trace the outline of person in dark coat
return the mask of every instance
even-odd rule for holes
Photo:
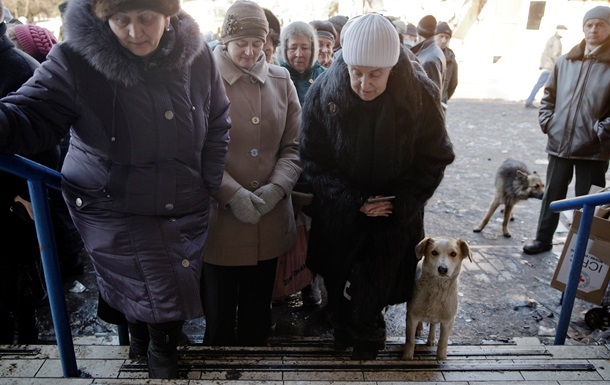
[[[199,284],[210,209],[210,195],[217,190],[222,179],[229,138],[229,102],[210,51],[203,41],[196,21],[180,9],[179,0],[70,0],[65,17],[65,28],[70,38],[54,47],[33,77],[16,92],[0,100],[0,151],[7,153],[34,153],[56,144],[71,130],[70,146],[62,168],[62,192],[94,266],[100,295],[108,305],[124,314],[129,323],[132,357],[147,356],[149,378],[178,378],[177,345],[184,320],[202,316]]]
[[[37,342],[38,332],[36,310],[46,296],[40,260],[39,246],[35,230],[27,182],[19,176],[0,172],[0,239],[3,249],[0,261],[0,344],[32,344]],[[7,35],[7,22],[0,20],[0,97],[16,90],[31,77],[39,65],[36,60],[16,48]],[[40,153],[29,156],[32,160],[50,167],[56,164],[58,156],[58,148],[54,147]],[[4,7],[0,0],[0,11]]]
[[[452,30],[446,22],[441,22],[437,24],[435,35],[435,40],[438,46],[442,51],[445,57],[446,63],[446,71],[443,79],[442,96],[441,101],[445,105],[452,96],[458,84],[458,65],[454,51],[448,46],[452,36]]]
[[[443,89],[443,81],[446,71],[446,62],[444,53],[437,44],[434,37],[436,29],[437,22],[433,15],[426,15],[418,22],[417,29],[417,33],[424,39],[412,47],[411,50],[415,55],[429,78],[438,86],[441,93]]]
[[[381,15],[370,14],[357,18],[344,33],[342,56],[312,85],[303,108],[300,142],[300,153],[305,179],[312,185],[318,206],[311,225],[307,263],[310,268],[323,276],[328,294],[328,311],[334,327],[336,347],[354,346],[352,359],[374,359],[385,342],[385,324],[382,311],[387,305],[408,301],[412,294],[417,260],[414,251],[416,244],[424,237],[423,216],[424,206],[442,180],[445,167],[454,160],[454,152],[446,130],[438,89],[409,58],[404,47],[400,47],[398,34],[391,22]],[[368,198],[389,197],[387,201],[367,204]]]

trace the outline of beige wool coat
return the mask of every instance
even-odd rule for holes
[[[300,175],[301,167],[298,152],[298,135],[300,127],[301,110],[296,91],[287,69],[266,63],[263,53],[251,71],[242,70],[231,61],[224,45],[219,45],[214,52],[214,57],[219,69],[231,104],[230,115],[232,123],[229,148],[221,187],[214,197],[210,219],[209,236],[204,254],[205,262],[216,265],[229,266],[255,265],[260,261],[276,258],[292,246],[296,238],[296,230],[290,194]],[[253,192],[260,187],[273,182],[284,190],[285,196],[272,211],[263,216],[257,225],[240,222],[227,205],[239,187],[243,187]]]

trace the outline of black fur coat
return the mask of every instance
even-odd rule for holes
[[[438,89],[426,76],[421,68],[413,65],[403,50],[398,63],[392,70],[386,91],[371,102],[364,102],[351,90],[347,66],[340,57],[313,85],[307,95],[303,110],[300,150],[304,177],[312,185],[316,199],[309,242],[308,265],[323,276],[326,282],[338,282],[340,291],[346,280],[350,281],[350,292],[355,308],[364,307],[373,312],[380,311],[385,305],[408,301],[412,293],[416,262],[414,247],[423,237],[423,207],[442,180],[445,167],[454,160],[454,152],[445,127],[444,114],[440,106]],[[367,217],[359,211],[365,199],[373,195],[395,195],[393,215],[386,217]]]

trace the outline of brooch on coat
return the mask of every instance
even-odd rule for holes
[[[333,102],[329,102],[328,105],[328,110],[330,113],[334,113],[336,112],[338,108],[337,104]]]

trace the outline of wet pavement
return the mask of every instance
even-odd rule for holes
[[[571,219],[571,214],[564,215],[555,237],[553,250],[534,256],[522,254],[523,245],[531,241],[535,235],[540,205],[540,200],[529,200],[516,205],[514,212],[514,221],[510,223],[511,238],[503,237],[501,231],[501,212],[497,211],[481,234],[472,231],[484,215],[491,200],[496,169],[506,158],[511,157],[525,162],[529,168],[545,177],[547,158],[544,151],[546,140],[537,123],[537,110],[523,108],[523,103],[497,100],[463,100],[451,100],[447,114],[448,130],[455,148],[456,161],[447,168],[444,180],[426,207],[426,232],[428,236],[450,236],[467,240],[474,253],[474,262],[464,261],[460,290],[460,306],[451,338],[452,344],[482,344],[492,341],[505,341],[515,337],[538,337],[545,343],[552,343],[560,312],[561,292],[549,286],[563,246]],[[116,338],[116,328],[97,319],[96,314],[97,291],[91,266],[87,262],[85,273],[66,280],[66,294],[73,335]],[[271,342],[304,337],[331,337],[331,329],[325,317],[324,305],[314,308],[305,308],[297,294],[290,300],[273,305],[273,315],[276,323]],[[595,305],[576,299],[567,344],[594,344],[604,341],[608,333],[598,331],[593,334],[584,322],[584,313]],[[389,338],[404,338],[405,320],[405,304],[390,307],[385,314]],[[185,331],[193,344],[201,343],[206,321],[202,318],[186,322]],[[42,328],[41,341],[53,343],[54,337],[48,309],[42,307],[40,314]],[[83,285],[84,291],[75,290],[75,280]],[[573,186],[568,193],[573,195]]]

